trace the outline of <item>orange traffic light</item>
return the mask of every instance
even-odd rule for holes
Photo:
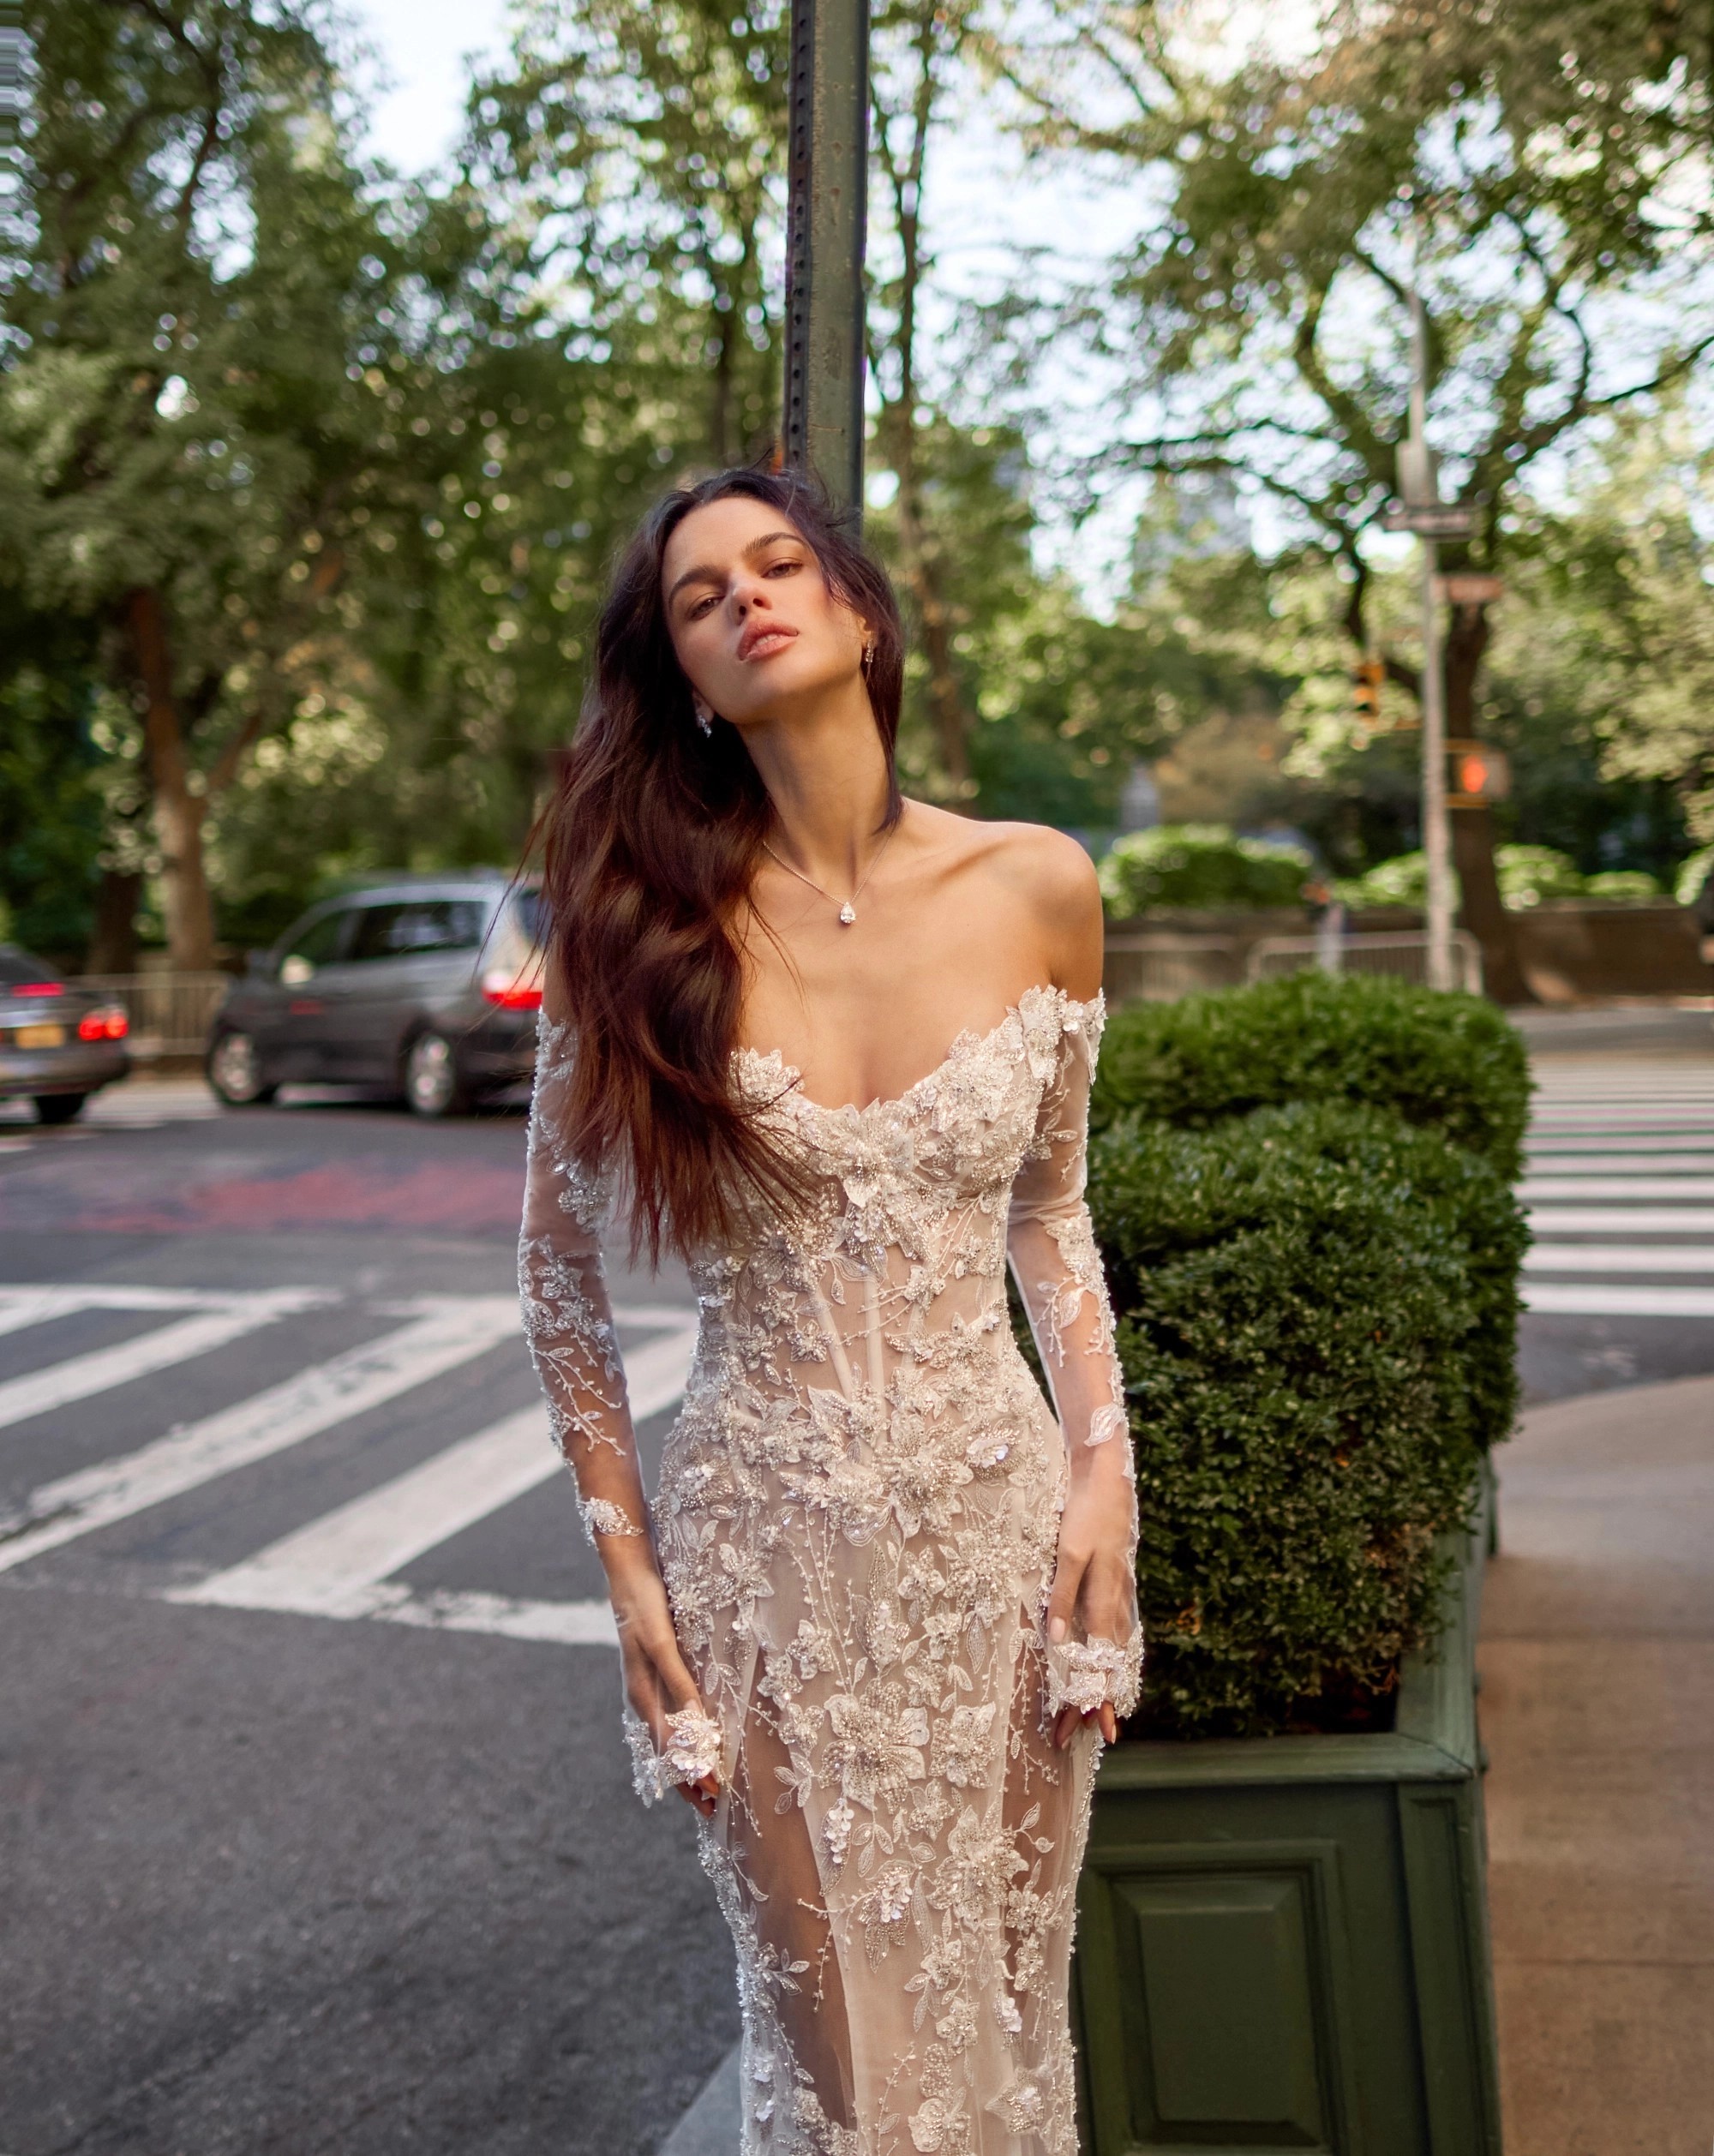
[[[1457,740],[1447,742],[1447,805],[1451,807],[1478,807],[1507,798],[1512,788],[1509,760],[1505,752],[1472,740]]]
[[[1378,719],[1380,713],[1380,692],[1385,676],[1385,663],[1378,658],[1367,658],[1353,669],[1353,707],[1358,716],[1371,721]]]

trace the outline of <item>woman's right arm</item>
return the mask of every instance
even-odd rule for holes
[[[706,1814],[713,1810],[718,1778],[708,1764],[712,1740],[696,1686],[680,1652],[653,1542],[614,1323],[605,1284],[600,1237],[610,1197],[606,1177],[590,1174],[565,1146],[563,1107],[574,1052],[571,1033],[550,985],[541,1020],[519,1253],[519,1279],[525,1333],[547,1402],[551,1432],[573,1476],[584,1527],[602,1563],[618,1629],[639,1788],[647,1796],[676,1785]]]

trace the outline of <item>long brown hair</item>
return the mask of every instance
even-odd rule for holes
[[[831,592],[867,622],[874,648],[865,677],[888,769],[887,829],[902,812],[893,762],[902,690],[903,640],[897,606],[885,575],[810,476],[740,467],[674,490],[655,506],[620,559],[597,628],[593,668],[581,720],[545,822],[544,887],[551,953],[577,1045],[560,1137],[584,1165],[616,1165],[628,1189],[634,1241],[657,1260],[663,1244],[686,1255],[727,1242],[757,1207],[776,1210],[802,1196],[802,1175],[771,1146],[729,1085],[743,979],[734,927],[773,817],[770,797],[737,730],[720,719],[704,734],[668,632],[662,584],[664,548],[683,518],[704,505],[737,495],[760,501],[790,520],[814,554]]]

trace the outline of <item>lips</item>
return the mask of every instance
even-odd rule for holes
[[[752,621],[741,634],[736,655],[740,662],[760,657],[764,658],[786,647],[799,634],[796,630],[783,624]]]

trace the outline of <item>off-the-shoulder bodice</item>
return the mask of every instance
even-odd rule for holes
[[[1083,1199],[1088,1103],[1104,1009],[1048,985],[1030,989],[986,1031],[962,1033],[937,1066],[896,1097],[838,1107],[816,1102],[780,1054],[742,1049],[731,1060],[733,1089],[802,1170],[810,1201],[790,1218],[753,1219],[730,1246],[694,1255],[699,1343],[647,1518],[598,1267],[604,1180],[564,1156],[554,1108],[572,1044],[543,1027],[521,1267],[533,1350],[596,1538],[653,1532],[680,1644],[713,1722],[676,1728],[666,1758],[633,1727],[639,1784],[648,1794],[718,1762],[723,1794],[705,1854],[737,1939],[746,2031],[745,2156],[1073,2156],[1075,2103],[1064,1992],[1089,1760],[1055,1753],[1046,1732],[1058,1705],[1135,1701],[1141,1641],[1049,1643],[1041,1630],[1073,1449],[1116,1438],[1126,1422],[1103,1278]],[[1004,1291],[1010,1261],[1052,1386],[1056,1418],[1014,1341]],[[833,2064],[822,2001],[843,1999]]]

